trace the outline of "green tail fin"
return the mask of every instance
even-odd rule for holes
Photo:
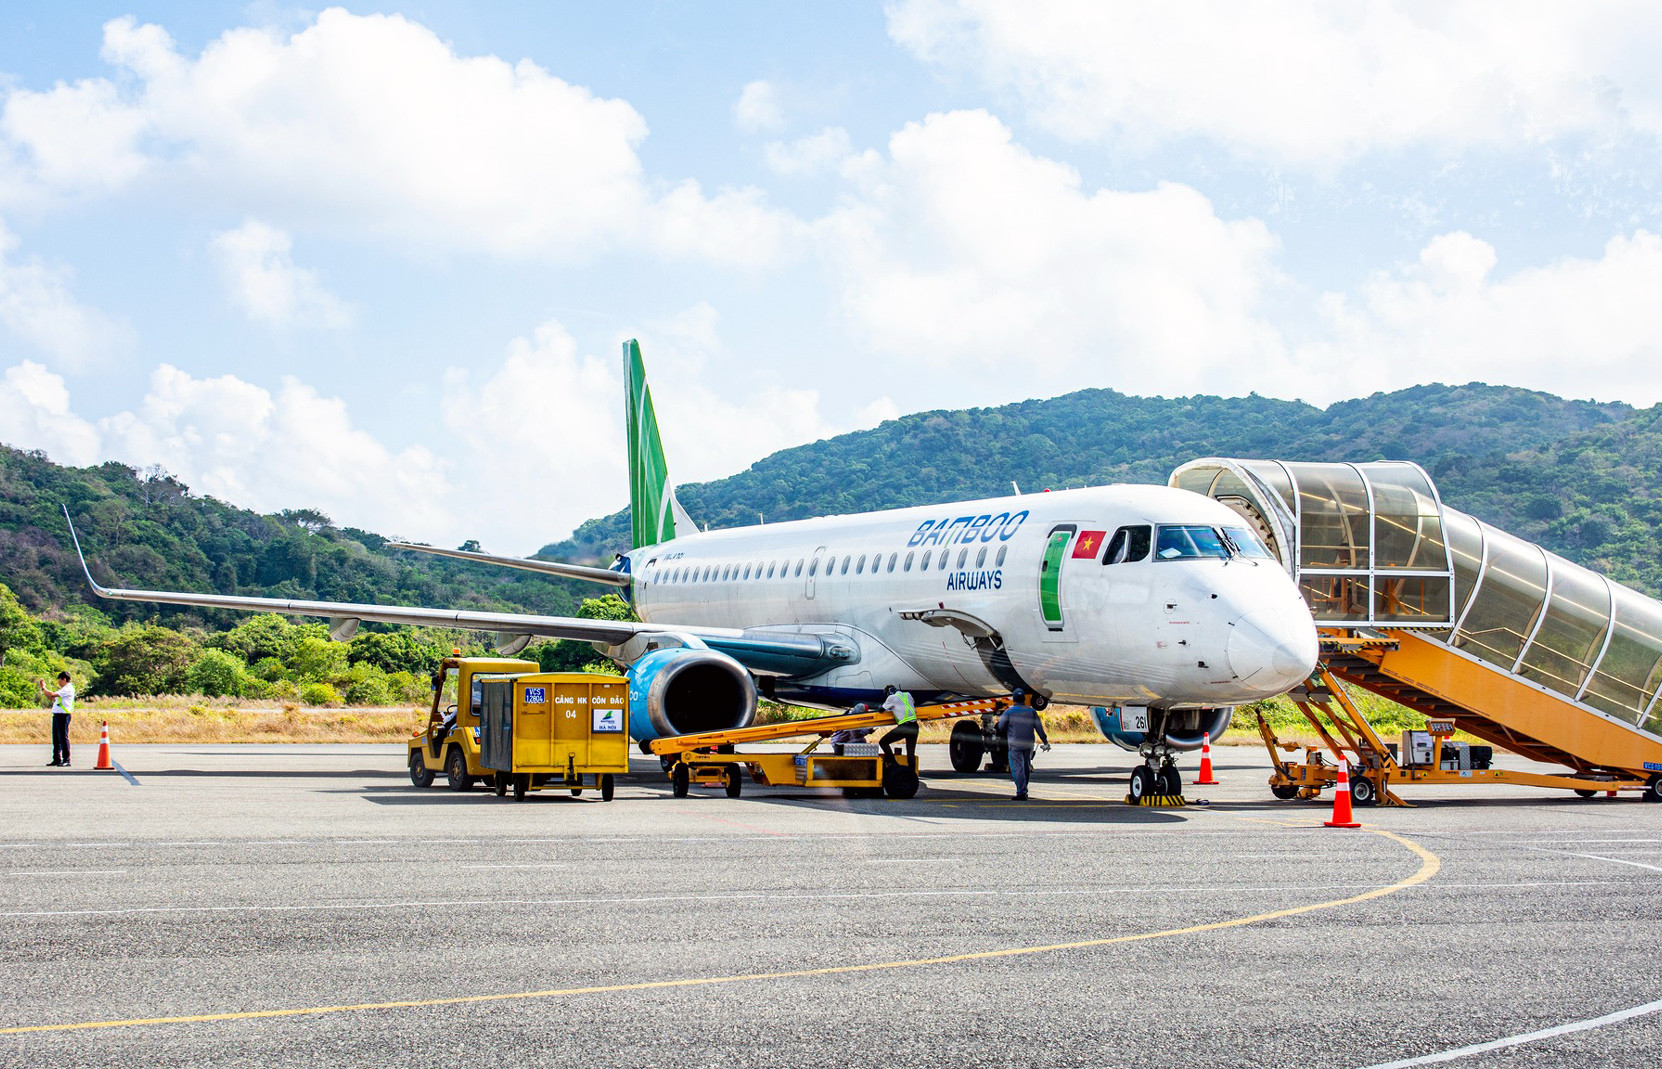
[[[632,537],[633,548],[655,545],[682,535],[694,533],[697,527],[677,500],[668,474],[666,461],[638,342],[632,339],[623,344],[626,384],[626,419],[628,435]]]

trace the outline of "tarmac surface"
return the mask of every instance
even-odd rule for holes
[[[522,802],[409,785],[398,746],[117,746],[116,757],[132,779],[108,772],[43,768],[46,747],[0,746],[0,1066],[358,1065],[881,1066],[1635,1066],[1662,1052],[1662,806],[1506,786],[1405,790],[1417,807],[1358,810],[1364,830],[1325,829],[1330,804],[1273,801],[1261,749],[1217,747],[1218,787],[1187,787],[1187,809],[1139,809],[1122,804],[1131,755],[1108,746],[1066,745],[1040,757],[1030,801],[1017,803],[1005,778],[947,773],[944,747],[922,748],[925,788],[913,801],[849,800],[836,794],[749,785],[740,800],[702,789],[676,800],[655,764],[641,759],[612,802],[541,792]]]

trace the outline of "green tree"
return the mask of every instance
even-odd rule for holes
[[[287,659],[298,636],[296,627],[283,617],[275,614],[263,614],[245,619],[229,630],[215,636],[209,641],[209,645],[233,653],[246,664],[255,664],[267,658]]]
[[[234,656],[222,650],[209,648],[203,650],[187,672],[186,681],[191,692],[213,697],[242,695],[244,689],[244,682],[247,676],[246,666]]]
[[[393,632],[375,632],[361,633],[352,640],[347,649],[348,663],[355,665],[365,662],[387,673],[405,671],[414,674],[429,674],[437,668],[447,651],[429,637],[410,630],[405,629]]]
[[[32,617],[22,607],[9,587],[0,582],[0,653],[8,653],[14,650],[21,652],[38,652],[46,649],[41,629]]]
[[[328,639],[326,629],[319,625],[305,625],[297,630],[303,631],[291,648],[285,663],[300,680],[330,681],[345,674],[347,659],[345,646]]]
[[[187,635],[159,625],[128,625],[106,646],[96,682],[97,689],[106,693],[120,695],[149,695],[182,693],[186,688],[188,671],[199,655],[200,646]]]

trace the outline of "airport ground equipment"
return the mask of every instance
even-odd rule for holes
[[[1515,782],[1572,789],[1584,796],[1634,790],[1651,802],[1662,797],[1662,603],[1442,503],[1433,482],[1420,466],[1404,462],[1341,464],[1207,458],[1178,467],[1170,484],[1212,496],[1251,523],[1300,587],[1324,638],[1323,665],[1296,698],[1323,742],[1298,762],[1282,762],[1276,751],[1287,751],[1261,721],[1260,730],[1278,763],[1271,787],[1279,797],[1308,797],[1335,781],[1326,757],[1353,754],[1351,791],[1358,802],[1395,801],[1392,785]],[[1365,689],[1425,714],[1429,731],[1399,742],[1396,758],[1346,697],[1340,682]],[[1563,765],[1568,772],[1548,777],[1481,767],[1481,749],[1451,740],[1456,730],[1537,761]]]
[[[615,776],[628,773],[627,677],[589,673],[477,674],[473,677],[479,697],[479,754],[498,798],[510,791],[522,802],[528,791],[565,788],[577,797],[585,787],[597,788],[603,801],[612,800]]]
[[[467,658],[456,656],[443,660],[434,676],[433,698],[427,720],[408,741],[408,765],[411,782],[418,787],[430,787],[438,771],[444,772],[451,790],[466,791],[495,773],[484,765],[480,755],[479,686],[475,677],[490,674],[519,674],[535,672],[541,667],[535,662],[506,658]]]
[[[842,753],[819,753],[820,744],[838,731],[865,728],[882,729],[895,725],[890,712],[877,708],[843,714],[657,739],[643,745],[645,749],[664,758],[675,797],[685,797],[693,785],[722,786],[729,797],[740,797],[745,774],[758,784],[839,788],[849,797],[912,798],[918,789],[918,771],[903,753],[889,762],[874,744],[845,744]],[[1009,704],[1006,699],[978,699],[916,707],[918,721],[944,720],[995,713]],[[805,747],[797,752],[736,752],[735,746],[780,741],[813,735]]]

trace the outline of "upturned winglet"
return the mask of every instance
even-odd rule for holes
[[[60,504],[83,571],[95,594],[100,597],[108,597],[108,591],[94,580],[92,576],[66,505]]]

